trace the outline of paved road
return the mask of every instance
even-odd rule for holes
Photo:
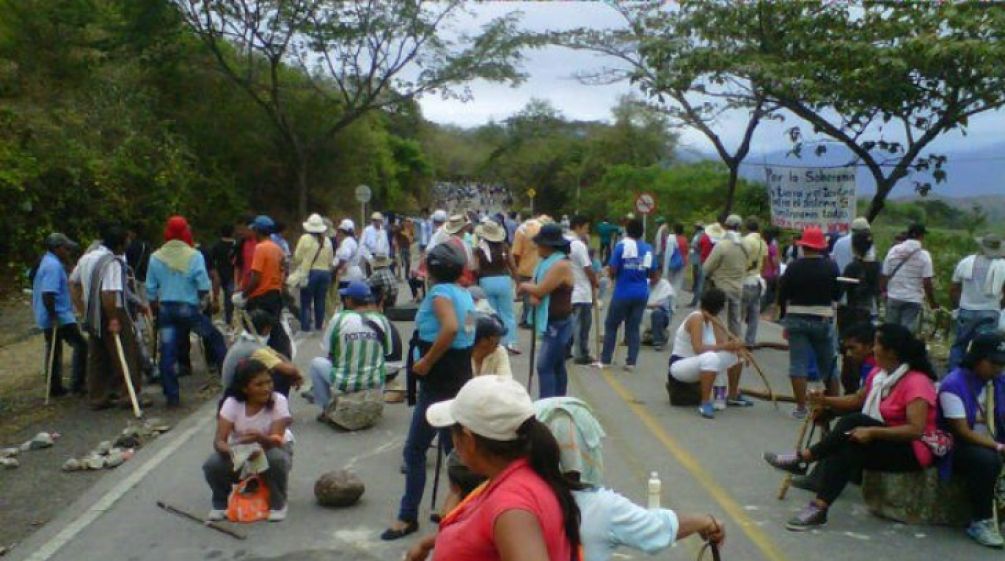
[[[376,428],[360,433],[337,433],[313,420],[317,410],[296,396],[294,403],[296,446],[290,493],[290,516],[284,523],[245,526],[250,538],[242,542],[161,511],[154,502],[161,499],[201,514],[209,508],[208,493],[199,467],[211,448],[213,404],[209,404],[119,469],[12,553],[12,559],[132,561],[375,559],[398,559],[410,540],[388,543],[380,542],[378,534],[393,518],[404,481],[397,468],[410,410],[404,405],[387,406],[384,418]],[[833,509],[828,527],[806,534],[787,533],[782,523],[810,497],[807,493],[793,489],[785,502],[774,499],[780,476],[761,462],[761,451],[791,447],[799,423],[786,416],[791,407],[783,404],[779,412],[761,401],[753,409],[725,411],[714,420],[701,420],[691,408],[670,408],[663,386],[668,355],[645,348],[635,373],[571,366],[570,393],[591,402],[608,434],[605,444],[608,484],[638,501],[644,500],[648,472],[658,470],[663,482],[663,504],[687,513],[711,512],[728,522],[729,542],[723,556],[730,560],[791,561],[813,559],[843,560],[884,559],[990,559],[991,552],[970,543],[958,529],[901,526],[867,514],[857,488],[851,486]],[[322,472],[349,465],[366,481],[367,491],[358,506],[332,511],[315,505],[312,492],[313,482]],[[758,357],[776,390],[788,390],[784,374],[785,354],[760,350]],[[694,560],[699,543],[692,538],[659,558]],[[317,351],[316,340],[303,341],[297,362],[303,367]],[[527,353],[513,360],[518,379],[527,379]],[[777,340],[780,334],[777,326],[764,323],[760,339]],[[761,387],[753,372],[746,372],[744,386]],[[619,559],[643,559],[643,554],[624,550]],[[529,349],[528,332],[522,331],[523,349]],[[429,531],[432,525],[424,522],[422,532]]]

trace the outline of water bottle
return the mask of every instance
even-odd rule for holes
[[[648,509],[656,509],[660,508],[661,488],[661,483],[657,471],[652,471],[648,483]]]
[[[725,410],[727,406],[726,402],[727,394],[726,377],[724,373],[719,373],[716,377],[713,386],[713,406],[715,410]]]

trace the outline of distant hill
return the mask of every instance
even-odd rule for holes
[[[952,207],[967,211],[971,210],[976,206],[981,207],[987,215],[990,223],[995,224],[1000,224],[1005,221],[1005,191],[999,194],[958,197],[950,197],[937,194],[931,194],[925,197],[926,200],[941,200]],[[890,200],[898,202],[908,202],[921,199],[920,195],[910,195],[901,197],[895,197]]]

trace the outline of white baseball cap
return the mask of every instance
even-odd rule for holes
[[[535,415],[535,410],[531,399],[524,386],[509,376],[483,375],[472,378],[463,386],[454,399],[440,402],[429,407],[426,413],[426,419],[433,427],[442,428],[460,424],[479,436],[495,441],[511,441],[519,439],[518,428]]]
[[[852,231],[870,231],[870,224],[868,220],[864,217],[856,217],[852,222],[850,227]]]
[[[432,215],[432,221],[440,223],[446,222],[448,218],[446,211],[441,209],[437,209]]]
[[[338,229],[343,231],[354,232],[355,226],[351,219],[346,218],[341,221],[338,227]]]

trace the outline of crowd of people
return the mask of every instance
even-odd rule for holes
[[[868,221],[858,217],[845,235],[829,237],[817,226],[804,229],[789,248],[782,248],[777,231],[736,215],[695,227],[692,236],[660,216],[651,236],[635,216],[593,223],[588,217],[521,216],[474,209],[506,204],[504,189],[442,184],[437,196],[458,204],[414,217],[374,211],[362,232],[349,217],[336,222],[314,213],[302,223],[303,233],[290,249],[282,225],[265,215],[243,217],[211,243],[197,244],[185,218],[173,215],[165,224],[162,243],[155,250],[120,225],[110,224],[74,265],[75,242],[59,232],[45,238],[46,251],[33,274],[33,309],[55,359],[48,392],[66,394],[59,368],[62,341],[73,346],[71,390],[86,395],[94,408],[152,406],[140,384],[159,382],[167,408],[182,403],[178,377],[190,371],[190,332],[199,336],[208,368],[220,374],[223,387],[212,454],[202,468],[212,493],[210,519],[226,518],[231,486],[241,478],[258,477],[269,491],[268,521],[285,519],[288,474],[294,457],[289,393],[309,380],[304,396],[319,408],[318,420],[354,431],[374,425],[381,416],[384,389],[402,361],[412,413],[403,452],[404,491],[393,522],[380,537],[391,541],[417,532],[419,507],[426,484],[426,455],[433,442],[466,477],[451,477],[453,509],[445,507],[438,531],[412,547],[407,558],[419,561],[429,555],[469,559],[576,559],[581,545],[588,561],[607,559],[618,544],[655,552],[692,533],[719,544],[726,533],[717,519],[642,508],[602,486],[598,425],[587,405],[569,395],[567,361],[611,369],[620,342],[627,346],[622,370],[634,373],[644,340],[668,360],[667,387],[694,391],[699,416],[713,420],[720,411],[754,405],[740,390],[740,378],[764,312],[776,309],[787,338],[794,418],[834,424],[822,441],[806,449],[764,454],[769,465],[801,475],[814,463],[816,498],[786,526],[799,531],[825,524],[829,507],[863,470],[918,471],[938,464],[944,477],[964,473],[975,516],[966,533],[984,546],[1004,545],[991,511],[1005,447],[1005,341],[999,331],[1005,286],[1005,247],[995,234],[979,238],[979,251],[963,259],[954,271],[950,297],[956,313],[956,333],[946,377],[939,377],[918,334],[925,302],[937,310],[931,254],[923,247],[925,227],[913,224],[881,261],[877,258]],[[518,344],[519,329],[531,330],[536,393],[513,380],[508,357],[526,352]],[[398,285],[407,281],[415,305],[414,334],[403,340],[384,312],[399,305]],[[317,335],[322,355],[311,359],[306,377],[294,365],[296,342]],[[680,307],[689,266],[693,308],[672,335],[667,331]],[[575,455],[555,443],[557,429],[576,436]],[[572,420],[562,428],[548,419]]]

